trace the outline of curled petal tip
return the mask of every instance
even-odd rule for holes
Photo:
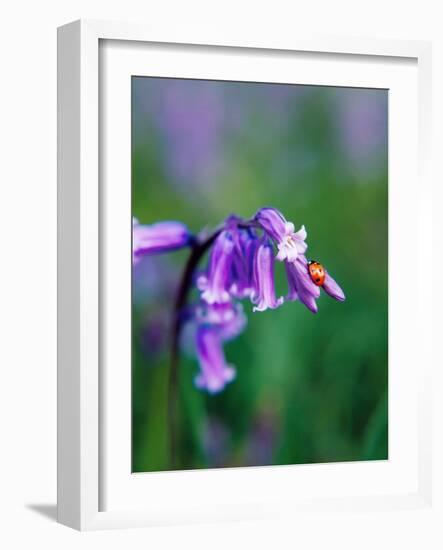
[[[305,225],[302,225],[299,231],[296,232],[295,235],[297,238],[303,241],[305,241],[307,237],[307,232],[305,228]]]
[[[284,302],[284,297],[281,297],[276,300],[272,306],[271,305],[267,305],[262,302],[257,306],[253,306],[253,312],[262,312],[267,310],[268,309],[276,309],[281,306]]]
[[[317,304],[315,302],[315,305],[311,307],[308,304],[307,306],[310,311],[314,314],[317,314],[318,310]]]
[[[323,288],[327,294],[328,294],[333,298],[339,301],[345,301],[346,298],[344,293],[340,286],[336,282],[328,273],[326,273],[325,282],[324,280]]]
[[[308,294],[304,292],[301,292],[300,299],[305,306],[314,314],[318,313],[318,308],[317,303],[314,297],[314,296]]]

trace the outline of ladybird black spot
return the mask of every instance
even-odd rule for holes
[[[316,282],[320,282],[320,278],[318,276],[316,279]]]

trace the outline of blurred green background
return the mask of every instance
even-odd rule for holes
[[[219,224],[230,213],[250,218],[260,206],[275,206],[290,220],[307,228],[308,257],[322,262],[346,292],[347,300],[340,304],[323,293],[315,316],[299,302],[284,304],[280,309],[253,314],[250,302],[244,302],[249,324],[244,333],[224,347],[228,362],[237,367],[237,378],[220,395],[206,395],[192,385],[198,366],[192,347],[192,336],[185,331],[180,365],[178,467],[188,469],[215,467],[386,459],[388,455],[388,171],[387,132],[388,95],[386,90],[132,77],[132,156],[133,214],[144,224],[171,219],[185,222],[193,232]],[[169,470],[167,400],[169,327],[173,300],[188,251],[145,258],[133,271],[133,472]],[[287,293],[283,268],[276,265],[278,296]]]

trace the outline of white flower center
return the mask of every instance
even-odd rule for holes
[[[284,237],[282,244],[283,247],[290,248],[297,248],[296,240],[295,239],[293,234],[289,234]]]

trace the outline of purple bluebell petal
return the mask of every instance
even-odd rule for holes
[[[288,287],[288,293],[286,297],[285,296],[285,301],[295,301],[299,300],[299,295],[297,291],[296,276],[293,266],[289,262],[285,262],[285,268],[287,277]]]
[[[252,290],[249,282],[246,259],[242,250],[236,246],[235,248],[231,270],[229,291],[232,296],[236,298],[241,299],[249,296]]]
[[[291,263],[287,262],[285,264],[288,282],[289,292],[286,298],[288,300],[298,299],[315,314],[318,310],[316,300],[320,295],[320,288],[313,283],[308,272],[308,265],[306,259],[303,257],[299,257],[296,261]]]
[[[240,230],[235,235],[234,240],[235,246],[231,274],[230,294],[235,298],[242,299],[250,296],[253,289],[253,260],[256,248],[258,244],[258,238],[251,230]]]
[[[316,299],[310,294],[303,291],[300,291],[300,300],[313,314],[317,313],[318,309],[317,302],[316,304]]]
[[[210,304],[229,302],[230,298],[229,291],[232,261],[233,261],[234,243],[229,233],[223,230],[217,238],[212,248],[209,263],[207,274],[198,278],[197,284],[198,288],[203,291],[201,297],[205,301]]]
[[[296,262],[293,263],[294,268],[298,275],[298,279],[300,284],[306,291],[311,293],[317,299],[320,295],[320,288],[313,282],[309,273],[308,262],[304,256],[299,256]]]
[[[190,244],[192,237],[187,227],[182,223],[175,221],[166,221],[148,225],[141,225],[134,217],[133,222],[133,241],[132,245],[133,255],[133,263],[137,263],[141,256],[148,254],[159,253],[178,249],[186,246]]]
[[[259,210],[256,214],[254,218],[270,237],[277,242],[280,242],[286,233],[286,220],[281,212],[274,208],[266,207]]]
[[[280,306],[283,302],[283,296],[277,299],[275,294],[274,271],[274,254],[272,246],[269,242],[263,239],[257,248],[254,259],[254,290],[251,296],[251,300],[255,305],[252,311],[264,311],[267,309],[274,309]]]
[[[221,338],[216,329],[209,326],[203,325],[198,328],[196,336],[196,344],[197,352],[200,368],[200,372],[195,378],[195,383],[198,388],[213,394],[222,391],[226,385],[235,378],[235,369],[226,363]]]
[[[253,290],[254,282],[254,261],[256,252],[259,245],[260,241],[256,234],[251,231],[247,231],[248,236],[243,238],[243,250],[246,263],[247,271],[248,286]]]
[[[345,295],[343,291],[333,278],[326,272],[325,280],[323,286],[325,292],[335,299],[339,301],[345,301]]]

